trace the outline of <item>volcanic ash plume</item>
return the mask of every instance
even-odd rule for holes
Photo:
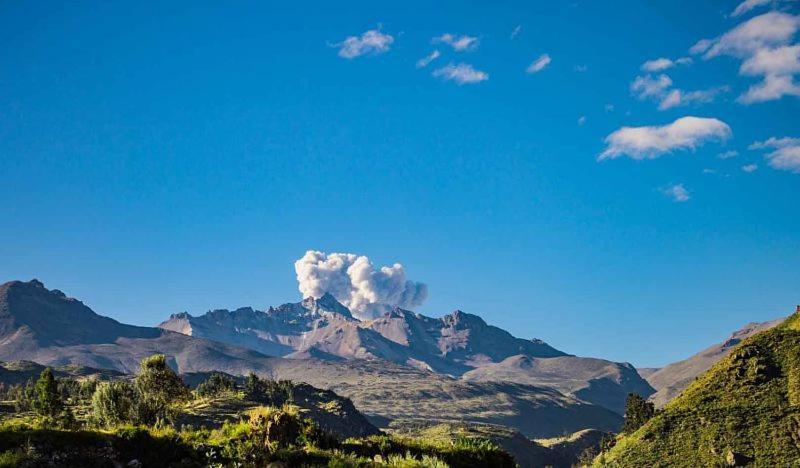
[[[383,266],[377,269],[373,266],[368,257],[349,253],[335,253],[327,254],[323,252],[308,250],[304,256],[295,262],[295,267],[299,289],[303,296],[319,298],[327,292],[350,309],[354,316],[362,319],[377,317],[393,306],[410,309],[422,304],[427,296],[427,288],[425,284],[407,280],[404,268],[399,262],[391,266]]]

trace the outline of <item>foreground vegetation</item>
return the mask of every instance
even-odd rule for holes
[[[513,458],[488,440],[472,438],[420,438],[379,434],[349,439],[326,429],[311,416],[323,420],[327,414],[333,422],[342,421],[357,426],[360,420],[340,400],[311,400],[296,396],[303,388],[287,381],[264,380],[252,374],[241,384],[228,376],[213,374],[192,392],[169,367],[163,355],[144,359],[136,379],[111,381],[56,379],[48,368],[37,381],[2,389],[5,397],[13,402],[14,407],[0,424],[0,466],[201,466],[264,466],[271,462],[283,462],[291,466],[321,466],[346,467],[377,466],[421,467],[516,466]],[[305,404],[314,401],[314,408],[297,406],[300,399]],[[349,432],[365,429],[348,427]]]
[[[796,314],[777,327],[755,335],[742,342],[732,353],[695,381],[686,391],[640,427],[618,437],[610,448],[599,455],[594,462],[595,466],[641,467],[646,466],[796,466],[800,457],[800,316]]]

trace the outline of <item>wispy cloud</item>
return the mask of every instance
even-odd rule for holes
[[[536,59],[527,67],[526,72],[530,74],[539,72],[545,68],[550,64],[552,60],[549,54],[544,53]]]
[[[583,126],[586,122],[587,119],[586,116],[580,116],[577,121],[577,122],[579,126]]]
[[[692,59],[688,57],[684,57],[674,60],[662,57],[644,62],[641,66],[641,70],[648,72],[657,72],[672,68],[678,65],[689,65],[692,63]]]
[[[588,66],[582,65],[575,65],[573,69],[574,71],[578,73],[582,73],[588,71]]]
[[[732,17],[736,17],[746,13],[756,8],[770,4],[774,4],[781,3],[781,0],[746,0],[737,5],[737,6],[731,14]],[[782,0],[785,1],[797,1],[795,0]]]
[[[375,55],[387,52],[395,39],[389,34],[385,34],[378,30],[368,30],[360,36],[351,36],[334,46],[339,48],[338,56],[348,59],[352,59],[364,55]]]
[[[745,173],[750,173],[754,172],[758,170],[758,165],[756,164],[749,164],[741,167],[742,171],[747,172]]]
[[[517,25],[513,30],[510,35],[510,39],[512,40],[515,39],[516,36],[518,36],[522,29],[522,27],[521,25]]]
[[[434,50],[426,56],[420,59],[416,63],[416,68],[423,68],[430,64],[433,61],[440,57],[441,54],[439,50]]]
[[[738,151],[734,150],[727,150],[729,151],[721,152],[716,156],[720,159],[728,159],[733,158],[739,155]]]
[[[719,94],[729,90],[728,86],[723,86],[711,88],[704,90],[686,91],[681,89],[672,87],[673,81],[669,76],[662,74],[655,76],[649,74],[644,76],[637,76],[630,86],[631,93],[641,100],[647,99],[651,99],[659,103],[658,110],[664,110],[685,105],[711,102]]]
[[[613,159],[625,156],[635,160],[654,159],[677,150],[692,150],[710,141],[725,141],[732,135],[732,131],[726,123],[714,118],[703,118],[690,116],[680,118],[669,124],[661,126],[623,127],[608,135],[605,140],[608,147],[598,156],[598,160]]]
[[[489,79],[488,73],[475,69],[471,64],[461,63],[455,65],[451,63],[444,67],[438,69],[433,72],[433,76],[441,79],[445,81],[452,81],[458,84],[458,85],[478,83]]]
[[[739,73],[745,76],[761,77],[761,81],[753,85],[744,93],[737,98],[740,103],[747,104],[775,100],[787,96],[800,96],[800,86],[795,81],[795,75],[800,72],[800,44],[791,44],[800,26],[800,16],[776,11],[772,11],[752,18],[738,25],[717,38],[700,40],[689,51],[693,53],[702,55],[705,60],[724,55],[731,56],[743,60]]]
[[[669,186],[662,189],[662,193],[668,196],[674,201],[680,203],[686,202],[692,198],[689,192],[684,186],[683,184],[674,184]]]
[[[451,46],[454,51],[459,52],[470,51],[475,49],[479,46],[479,41],[477,37],[473,37],[466,35],[455,35],[450,33],[446,33],[432,39],[432,43],[442,43]]]
[[[781,138],[772,137],[767,140],[753,143],[749,147],[749,149],[757,150],[762,149],[770,149],[771,151],[766,154],[765,157],[769,165],[776,169],[784,170],[796,173],[800,173],[800,138],[785,137]]]

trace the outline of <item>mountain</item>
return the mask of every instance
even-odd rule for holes
[[[307,349],[309,358],[301,359],[273,358],[254,350],[158,328],[130,326],[97,314],[82,303],[34,280],[29,282],[14,281],[0,285],[0,361],[27,360],[49,366],[83,366],[98,369],[109,369],[129,374],[135,372],[141,359],[159,353],[167,356],[169,364],[180,373],[221,372],[241,376],[253,371],[261,376],[307,383],[350,399],[374,424],[384,427],[393,421],[476,422],[511,426],[530,437],[550,437],[587,428],[616,431],[623,421],[617,413],[549,388],[516,383],[469,382],[423,369],[372,357],[368,359],[318,359],[312,356],[332,356],[343,349],[336,343],[349,344],[347,338],[338,343],[332,338],[347,331],[320,325],[329,322],[355,323],[344,309],[321,299],[274,309],[275,321],[286,327],[312,327],[310,335],[314,336],[313,323],[331,338],[329,343]],[[465,334],[464,324],[475,322],[474,316],[455,314],[440,327],[447,353],[465,362],[483,345],[484,338],[500,332],[492,328]],[[388,339],[373,329],[355,326],[349,329],[351,333],[403,348],[400,343]],[[397,317],[390,317],[379,323],[388,326],[405,320],[399,312]],[[416,331],[405,335],[391,335],[397,340],[417,341]],[[530,349],[543,350],[553,349],[531,341]],[[367,339],[359,342],[373,350],[381,350]],[[252,320],[263,320],[262,314],[253,314]]]
[[[428,317],[398,308],[376,319],[361,321],[353,317],[347,309],[328,293],[318,299],[308,298],[299,303],[286,304],[260,312],[247,307],[234,310],[215,310],[197,317],[184,313],[174,315],[158,326],[164,329],[245,347],[276,356],[297,357],[315,357],[323,359],[363,359],[376,358],[446,374],[459,375],[483,363],[494,362],[516,354],[524,354],[537,357],[549,357],[566,355],[539,340],[518,339],[502,329],[488,325],[478,316],[457,311],[438,319]]]
[[[286,304],[260,312],[248,307],[234,310],[215,310],[197,317],[184,313],[173,315],[159,326],[165,329],[210,339],[290,358],[314,358],[332,361],[378,359],[477,382],[511,382],[553,388],[582,400],[622,413],[627,393],[634,392],[647,397],[655,391],[630,364],[568,355],[537,339],[528,340],[515,337],[506,331],[486,323],[481,317],[458,310],[437,319],[397,308],[382,316],[369,320],[357,320],[328,293],[319,299],[307,298],[299,303]]]
[[[496,363],[488,364],[466,373],[463,378],[467,380],[481,381],[513,382],[554,388],[563,393],[573,395],[578,398],[610,409],[623,414],[627,393],[636,393],[646,397],[655,391],[640,375],[632,365],[627,363],[616,363],[600,359],[565,356],[546,358],[534,358],[523,355],[515,355]]]
[[[750,323],[731,334],[729,338],[702,351],[689,358],[666,366],[644,376],[651,386],[656,389],[656,393],[650,396],[650,400],[658,407],[662,407],[669,401],[679,395],[693,380],[731,352],[731,350],[743,340],[759,332],[773,328],[783,322],[784,318],[758,323]]]
[[[664,409],[632,434],[618,438],[614,447],[595,460],[595,465],[628,467],[655,466],[796,466],[800,456],[800,306],[798,311],[779,325],[742,340],[722,359],[688,386],[682,394],[665,405]]]
[[[216,370],[233,374],[243,374],[251,370],[267,372],[269,368],[265,363],[266,356],[254,351],[151,327],[141,327],[123,324],[97,314],[78,300],[66,297],[60,290],[47,290],[39,280],[27,282],[14,281],[0,285],[0,361],[27,360],[50,366],[77,365],[100,369],[111,369],[128,373],[135,371],[144,357],[158,353],[169,356],[171,366],[182,372]]]

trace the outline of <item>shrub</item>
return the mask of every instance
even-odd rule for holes
[[[294,386],[293,382],[286,380],[276,380],[262,379],[252,372],[248,376],[245,385],[245,398],[252,401],[271,406],[282,406],[293,401]]]
[[[235,391],[236,387],[235,381],[231,377],[218,373],[213,373],[208,379],[198,385],[196,392],[199,396],[207,397],[214,396],[227,392]]]
[[[132,385],[127,382],[121,381],[115,382],[103,382],[98,385],[91,399],[92,414],[95,421],[99,424],[108,427],[116,426],[120,424],[134,422],[136,418],[136,394]]]
[[[178,375],[168,366],[164,355],[154,355],[142,360],[139,373],[135,379],[134,385],[136,390],[135,407],[135,419],[139,422],[145,424],[153,424],[170,417],[170,405],[174,403],[184,401],[190,398],[191,394]]]

